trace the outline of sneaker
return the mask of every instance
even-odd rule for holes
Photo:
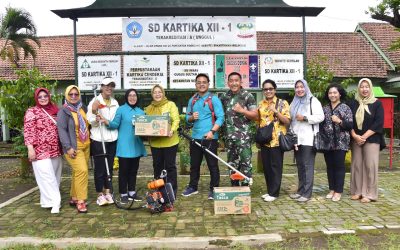
[[[264,198],[264,201],[269,202],[271,202],[277,199],[277,197],[269,196],[268,196]]]
[[[208,196],[208,200],[214,200],[214,192],[213,191],[209,191]]]
[[[302,196],[300,197],[297,199],[295,199],[299,202],[306,202],[310,200],[311,199]]]
[[[112,195],[109,193],[105,194],[104,196],[108,204],[114,204],[114,201]]]
[[[301,195],[296,193],[292,193],[294,194],[290,194],[289,197],[292,199],[297,199],[301,197]]]
[[[137,194],[136,192],[133,196],[128,195],[128,199],[132,201],[132,200],[138,202],[138,201],[142,201],[144,199],[138,195]]]
[[[129,199],[127,195],[123,196],[121,196],[120,201],[121,204],[125,204],[129,203]]]
[[[263,195],[262,194],[261,198],[264,199],[270,195],[267,193]]]
[[[99,206],[103,206],[108,204],[106,197],[102,194],[100,195],[99,195],[96,202]]]
[[[60,210],[60,207],[58,206],[54,206],[53,208],[52,206],[51,213],[52,214],[58,214]]]
[[[198,191],[193,188],[189,186],[183,191],[182,196],[183,196],[187,197],[195,194],[198,194]]]

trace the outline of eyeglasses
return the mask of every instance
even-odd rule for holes
[[[47,99],[48,97],[48,95],[42,95],[37,97],[39,99]]]
[[[71,97],[75,96],[76,97],[80,95],[77,93],[69,93],[68,95]]]
[[[137,98],[137,95],[128,95],[128,97]]]
[[[275,90],[275,88],[264,88],[263,91],[266,92],[271,92]]]

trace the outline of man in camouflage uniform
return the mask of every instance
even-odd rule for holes
[[[228,162],[232,163],[237,169],[250,178],[252,177],[252,165],[251,161],[252,155],[251,145],[252,137],[250,130],[250,124],[251,120],[255,120],[258,118],[258,114],[256,101],[252,94],[242,88],[242,76],[236,72],[231,72],[228,77],[228,83],[229,90],[220,97],[225,111],[225,146],[227,150]],[[232,186],[239,186],[239,181],[232,180]],[[241,185],[248,185],[248,181],[244,180]]]

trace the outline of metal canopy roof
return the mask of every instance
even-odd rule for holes
[[[97,0],[91,5],[86,7],[70,9],[56,10],[51,11],[63,18],[69,18],[73,19],[84,18],[109,17],[133,17],[156,16],[274,16],[289,17],[312,16],[316,16],[325,9],[323,7],[296,7],[290,6],[281,0],[111,0]]]

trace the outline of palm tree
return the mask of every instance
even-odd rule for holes
[[[2,60],[8,59],[13,64],[17,66],[20,59],[20,49],[22,49],[24,54],[24,59],[31,55],[35,60],[36,56],[36,50],[34,44],[40,47],[40,42],[36,34],[36,28],[31,17],[30,13],[26,12],[25,10],[8,7],[6,10],[6,14],[1,17],[0,22],[0,39],[4,40],[0,42],[0,56]]]

